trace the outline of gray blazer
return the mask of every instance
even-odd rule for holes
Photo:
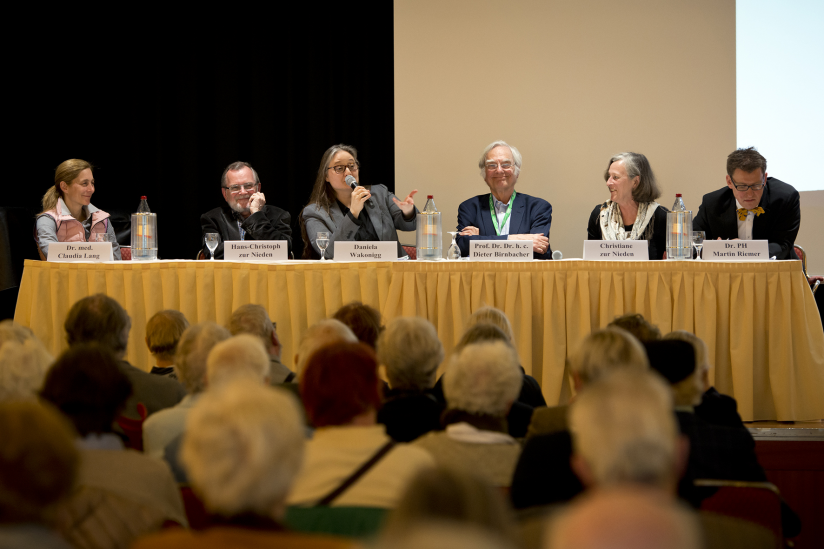
[[[405,220],[402,211],[395,204],[391,198],[395,196],[383,185],[372,185],[371,192],[374,206],[370,207],[367,203],[364,207],[381,241],[398,241],[398,258],[406,255],[398,240],[397,230],[412,231],[416,230],[417,213],[420,211],[415,207],[416,216],[409,220]],[[320,250],[317,246],[316,239],[317,232],[330,232],[330,242],[325,252],[326,259],[332,259],[334,255],[334,241],[352,241],[359,227],[349,217],[342,214],[336,203],[331,208],[331,217],[314,203],[304,207],[302,214],[304,219],[307,235],[316,253],[320,256]]]

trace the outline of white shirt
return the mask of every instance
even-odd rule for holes
[[[742,240],[752,240],[753,224],[755,217],[755,213],[748,210],[746,219],[741,221],[736,210],[735,214],[737,218],[738,228],[738,237]],[[736,205],[737,209],[744,208],[736,199]]]
[[[495,210],[500,230],[500,235],[508,235],[510,226],[511,216],[507,219],[505,224],[502,227],[501,224],[506,214],[509,205],[512,201],[512,197],[507,203],[503,203],[496,199],[493,195],[493,203]]]

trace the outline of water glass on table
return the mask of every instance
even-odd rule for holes
[[[209,250],[211,255],[210,260],[215,260],[214,253],[220,242],[220,237],[219,233],[206,233],[204,236],[204,241],[206,246]]]
[[[701,260],[701,252],[703,245],[705,237],[705,231],[692,231],[691,236],[692,244],[695,248],[697,252],[696,260]]]
[[[316,240],[317,245],[321,252],[321,256],[320,260],[323,261],[325,260],[325,251],[329,244],[329,232],[318,232]]]

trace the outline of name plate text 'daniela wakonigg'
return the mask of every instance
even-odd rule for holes
[[[624,261],[649,261],[648,240],[584,240],[583,260]]]
[[[51,242],[48,249],[47,261],[52,262],[91,262],[114,261],[111,242]]]
[[[531,240],[475,240],[470,241],[469,252],[469,259],[477,261],[531,261],[533,258],[533,245]]]
[[[706,260],[725,261],[765,261],[769,260],[769,246],[767,240],[705,240],[702,253],[702,259]]]
[[[288,243],[284,240],[246,240],[242,241],[224,241],[224,260],[229,261],[284,261],[288,260]]]
[[[397,245],[396,241],[336,241],[334,244],[334,260],[347,262],[362,261],[396,261],[398,258]]]

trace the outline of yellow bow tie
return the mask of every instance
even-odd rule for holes
[[[738,216],[740,221],[746,220],[749,211],[755,213],[756,217],[761,214],[765,213],[763,208],[759,206],[757,208],[749,210],[745,208],[741,208],[737,209]]]

